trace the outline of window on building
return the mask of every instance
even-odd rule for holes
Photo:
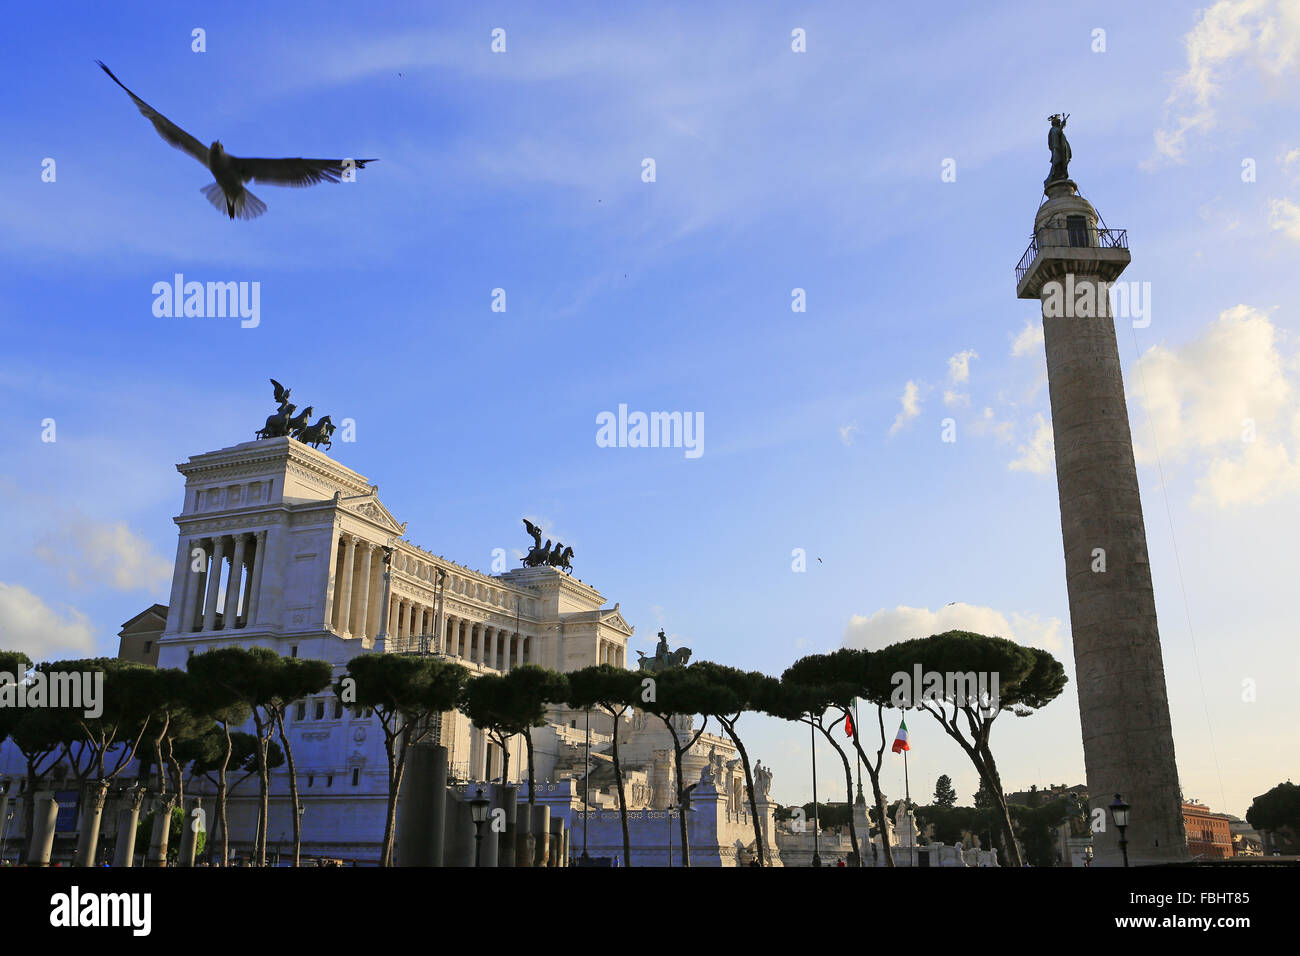
[[[353,768],[352,770],[351,783],[354,787],[359,785],[359,768]]]
[[[325,702],[321,700],[316,701],[315,718],[318,720],[324,719],[325,713]]]
[[[310,774],[307,777],[307,787],[309,788],[313,786],[314,780],[314,776]]]
[[[298,645],[291,645],[291,658],[298,658]]]
[[[143,647],[143,653],[148,654],[152,647],[153,642],[150,640],[144,642]]]
[[[327,775],[327,780],[326,787],[332,787],[333,775]]]
[[[334,719],[341,719],[343,715],[343,705],[341,701],[337,700],[334,702],[333,715]]]
[[[306,705],[305,701],[299,701],[297,704],[295,720],[300,721],[305,720],[306,714]]]

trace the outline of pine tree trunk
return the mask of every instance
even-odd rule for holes
[[[298,868],[300,864],[301,836],[301,816],[299,812],[299,794],[297,786],[295,766],[290,743],[284,728],[283,712],[277,708],[273,715],[278,735],[285,755],[288,772],[291,801],[292,830],[294,843],[293,867]]]
[[[630,868],[630,839],[627,808],[624,784],[619,755],[619,720],[621,713],[615,714],[611,711],[613,718],[613,742],[612,753],[618,794],[624,858],[624,866]]]
[[[755,837],[756,851],[760,866],[768,866],[768,856],[765,850],[760,819],[757,808],[750,763],[747,752],[730,722],[719,719],[725,731],[735,745],[741,756],[746,782],[747,793]]]
[[[845,773],[847,798],[846,803],[850,810],[849,821],[850,835],[854,854],[858,861],[857,865],[862,866],[863,862],[856,829],[855,816],[853,809],[856,805],[854,800],[852,770],[851,765],[844,750],[834,738],[831,730],[821,727],[823,734],[833,747],[840,755]]]
[[[227,806],[228,781],[227,774],[233,748],[228,722],[221,721],[226,743],[225,754],[219,770],[219,778],[217,794],[218,818],[221,831],[221,856],[220,867],[227,867],[229,859],[229,848]]]

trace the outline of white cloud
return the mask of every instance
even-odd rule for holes
[[[48,606],[34,593],[21,586],[0,582],[0,649],[23,651],[35,661],[51,658],[67,651],[90,652],[94,645],[93,631],[87,615],[73,608],[67,607],[57,611]]]
[[[1199,504],[1211,499],[1220,508],[1257,503],[1300,491],[1300,460],[1293,460],[1282,443],[1267,443],[1258,441],[1247,445],[1245,453],[1238,459],[1217,458],[1212,461],[1199,484],[1200,494],[1197,499]]]
[[[861,429],[857,422],[853,422],[846,425],[839,427],[838,431],[841,442],[846,446],[851,446],[855,439],[856,435]]]
[[[890,429],[890,435],[895,434],[920,414],[921,406],[920,391],[916,381],[909,380],[906,384],[900,400],[902,409]]]
[[[1300,53],[1300,5],[1293,0],[1221,0],[1202,12],[1201,18],[1184,39],[1188,68],[1176,81],[1167,101],[1165,124],[1154,132],[1157,160],[1183,162],[1189,134],[1206,134],[1217,125],[1216,102],[1220,95],[1224,78],[1232,61],[1247,60],[1263,73],[1276,78],[1294,68]]]
[[[945,405],[951,407],[959,406],[964,407],[969,407],[971,403],[969,394],[952,390],[944,390],[943,399]]]
[[[1054,462],[1054,435],[1051,421],[1040,412],[1035,414],[1033,422],[1034,430],[1029,442],[1019,446],[1019,457],[1008,464],[1009,469],[1028,471],[1035,474],[1045,474],[1051,470]]]
[[[1011,420],[998,420],[992,407],[985,406],[981,416],[970,423],[969,428],[971,434],[976,435],[992,434],[1000,443],[1010,441],[1014,435],[1015,425]]]
[[[1272,230],[1279,230],[1288,238],[1300,242],[1300,207],[1293,203],[1287,198],[1269,200],[1269,225]]]
[[[1157,449],[1166,461],[1194,459],[1206,463],[1199,481],[1199,504],[1211,501],[1221,507],[1262,502],[1300,489],[1300,461],[1293,450],[1300,445],[1296,425],[1300,404],[1294,382],[1295,362],[1285,359],[1278,346],[1284,334],[1265,314],[1243,304],[1223,312],[1199,337],[1176,348],[1154,347],[1141,356],[1129,380],[1131,393],[1142,403],[1151,427],[1134,423],[1135,453],[1139,463],[1153,463]]]
[[[954,384],[968,383],[970,376],[970,360],[978,358],[978,354],[972,349],[966,349],[948,358],[949,380]]]
[[[964,630],[986,635],[1002,637],[1023,645],[1043,648],[1056,654],[1065,648],[1068,638],[1065,627],[1058,618],[1041,619],[1037,614],[1013,612],[1009,621],[1006,614],[988,606],[978,606],[957,602],[935,610],[901,605],[893,609],[882,609],[869,616],[853,615],[845,629],[842,646],[876,650],[903,641],[930,636],[952,630]]]
[[[1041,354],[1041,350],[1044,340],[1044,334],[1041,322],[1028,318],[1023,329],[1015,337],[1012,344],[1011,353],[1012,357],[1021,357],[1033,354]]]
[[[47,534],[36,546],[35,553],[38,558],[64,571],[70,586],[80,588],[98,584],[125,591],[137,590],[156,591],[166,588],[171,581],[172,565],[157,553],[149,541],[137,533],[130,531],[125,523],[103,524],[82,518],[66,521],[58,531]]]

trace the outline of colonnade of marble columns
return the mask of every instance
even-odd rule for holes
[[[510,629],[463,618],[453,614],[444,614],[440,634],[435,606],[393,593],[388,609],[387,632],[389,646],[394,649],[422,649],[457,656],[493,669],[504,671],[524,663],[536,663],[533,638]],[[382,602],[382,546],[353,535],[342,535],[338,542],[337,567],[331,623],[336,632],[345,637],[375,637],[381,626],[380,606]],[[421,638],[428,638],[427,645],[422,646]]]
[[[598,650],[599,663],[619,667],[625,666],[625,649],[610,642],[606,642],[602,641]]]
[[[331,622],[335,631],[342,636],[365,638],[375,636],[379,630],[382,599],[382,546],[367,541],[355,535],[344,535],[340,538]]]
[[[262,530],[207,537],[196,537],[189,540],[188,570],[182,595],[182,627],[190,631],[210,631],[246,627],[257,623],[267,532]],[[225,578],[224,602],[221,598],[223,574]],[[218,623],[219,602],[221,617]]]

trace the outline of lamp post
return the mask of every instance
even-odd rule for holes
[[[437,619],[433,638],[434,650],[440,652],[445,652],[446,648],[442,645],[443,637],[443,600],[446,572],[440,566],[437,570]]]
[[[3,824],[3,829],[0,833],[0,864],[3,864],[5,847],[9,828],[14,816],[14,810],[7,810]]]
[[[1129,821],[1130,805],[1124,802],[1120,794],[1116,793],[1115,798],[1109,808],[1115,825],[1119,831],[1119,838],[1118,845],[1121,851],[1124,867],[1128,867],[1127,842],[1125,832]]]
[[[589,790],[590,765],[589,761],[590,749],[590,708],[586,708],[585,715],[584,781],[583,832],[583,850],[579,862],[580,866],[590,866],[590,859],[588,853],[588,819],[590,811]]]
[[[812,861],[812,867],[818,867],[822,865],[819,852],[819,813],[817,787],[816,760],[815,752],[816,742],[815,729],[811,714],[809,719],[812,755],[812,771],[814,822],[814,849]]]
[[[475,827],[475,867],[480,867],[481,857],[482,828],[487,819],[490,801],[483,797],[483,789],[478,787],[476,798],[470,801],[471,816]]]

